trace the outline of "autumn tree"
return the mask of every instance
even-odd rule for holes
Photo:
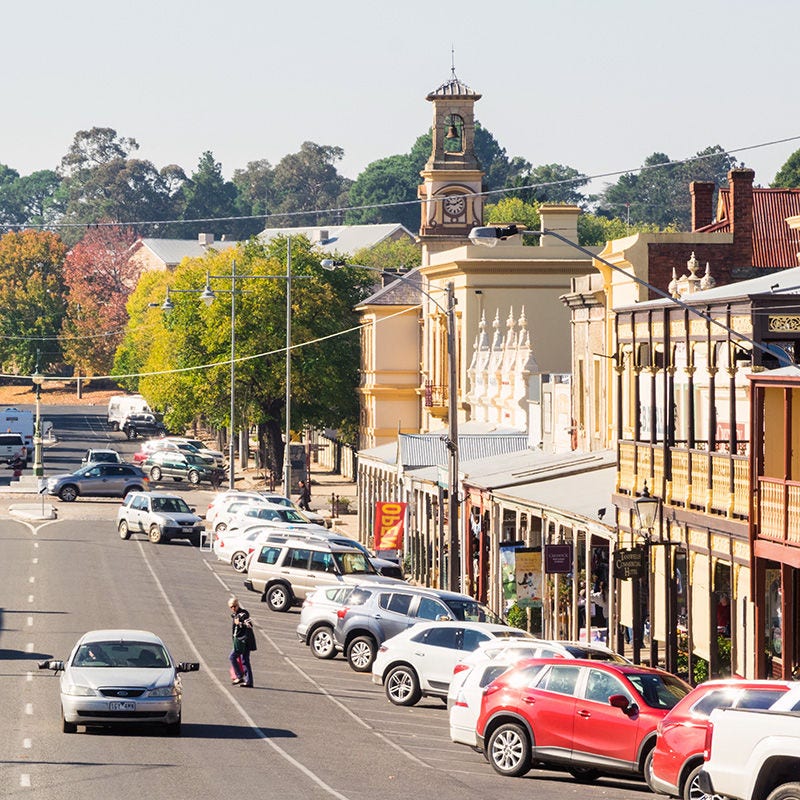
[[[30,230],[10,232],[0,237],[0,368],[6,372],[31,375],[36,365],[37,349],[41,351],[40,368],[43,372],[49,365],[60,363],[61,355],[58,338],[64,312],[64,299],[63,264],[67,248],[55,233]]]
[[[130,261],[136,237],[132,229],[109,225],[90,228],[83,238],[69,251],[64,266],[64,278],[68,292],[66,316],[64,326],[63,348],[66,362],[85,375],[106,374],[110,372],[116,350],[122,338],[127,322],[126,302],[138,279],[140,269]]]
[[[235,258],[237,276],[236,353],[236,424],[256,425],[266,462],[279,475],[283,464],[282,430],[285,411],[285,347],[286,239],[280,238],[265,244],[251,240],[247,245],[221,252],[209,252],[205,258],[184,261],[169,278],[175,308],[166,315],[150,305],[163,303],[163,281],[144,274],[127,305],[131,321],[115,365],[115,372],[142,372],[137,386],[154,406],[164,411],[168,427],[183,429],[199,416],[216,428],[229,424],[230,335],[230,279],[211,279],[219,299],[206,308],[195,291],[204,285],[206,274],[229,276]],[[354,268],[329,273],[320,267],[320,256],[303,237],[292,237],[292,422],[296,431],[308,426],[336,427],[357,420],[359,347],[354,306],[369,291],[375,275]],[[276,276],[272,279],[248,279],[246,275]]]

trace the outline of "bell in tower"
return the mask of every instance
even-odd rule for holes
[[[426,99],[433,104],[432,150],[421,174],[424,183],[418,188],[418,195],[422,201],[420,235],[424,239],[444,237],[452,243],[465,240],[471,228],[482,224],[483,200],[481,194],[483,173],[474,148],[475,121],[474,116],[474,104],[481,96],[457,78],[453,66],[449,80],[427,95]]]

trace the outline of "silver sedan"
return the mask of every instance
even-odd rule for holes
[[[85,633],[75,645],[67,661],[50,659],[38,663],[38,668],[62,673],[60,681],[61,717],[63,733],[76,733],[78,725],[101,726],[124,724],[150,724],[164,726],[168,734],[179,737],[181,729],[182,682],[179,673],[197,671],[200,664],[193,662],[175,662],[161,639],[153,633],[139,630],[98,630]]]

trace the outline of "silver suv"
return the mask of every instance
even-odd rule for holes
[[[392,585],[407,585],[400,581],[379,575],[363,552],[354,547],[336,544],[327,540],[291,539],[263,543],[251,556],[248,565],[248,577],[243,583],[248,590],[261,593],[262,602],[266,602],[271,610],[281,612],[288,610],[290,606],[301,604],[308,594],[322,585],[355,585],[365,580]]]
[[[442,620],[477,621],[503,624],[502,620],[487,607],[468,595],[405,584],[393,586],[360,586],[351,593],[345,606],[337,611],[337,620],[334,635],[336,649],[344,653],[352,669],[359,672],[366,672],[370,670],[380,645],[386,640],[419,622]]]
[[[175,538],[188,539],[194,546],[199,546],[201,534],[203,530],[203,520],[186,503],[182,497],[163,493],[131,492],[118,510],[117,525],[120,538],[128,539],[132,533],[140,532],[146,534],[151,542],[155,544]]]

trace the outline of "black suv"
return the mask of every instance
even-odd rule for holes
[[[359,586],[351,594],[345,606],[337,611],[337,620],[334,637],[337,650],[343,651],[351,667],[357,672],[366,672],[370,670],[380,644],[411,626],[421,621],[451,620],[491,622],[503,624],[503,620],[473,598],[463,594],[421,587],[397,586]]]
[[[153,414],[141,413],[128,415],[121,429],[129,440],[139,437],[145,437],[162,436],[166,434],[166,428]]]

